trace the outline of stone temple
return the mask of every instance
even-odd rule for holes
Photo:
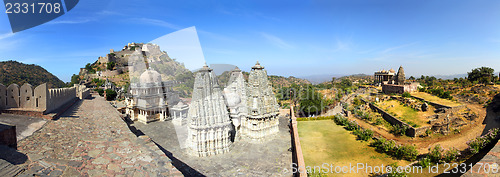
[[[279,113],[279,106],[273,93],[271,84],[268,82],[267,75],[267,71],[257,62],[255,66],[253,66],[248,79],[247,96],[247,108],[248,114],[245,119],[242,120],[241,125],[241,135],[249,138],[255,140],[262,140],[262,139],[278,132],[279,131],[278,126],[279,122],[277,117]]]
[[[226,104],[225,104],[221,89],[218,84],[217,78],[210,68],[206,65],[196,73],[192,99],[188,112],[188,136],[186,145],[188,146],[188,152],[193,155],[202,157],[225,153],[229,151],[232,143],[231,140],[233,127],[229,117]]]
[[[382,92],[388,94],[393,93],[397,93],[401,94],[405,92],[412,92],[417,90],[420,85],[417,83],[406,83],[405,73],[403,68],[404,67],[400,66],[397,73],[392,69],[388,70],[390,71],[382,70],[374,73],[375,80],[375,84],[377,85],[381,85],[382,87]]]
[[[229,115],[231,119],[235,129],[235,133],[238,134],[240,126],[242,120],[246,118],[248,112],[247,103],[247,91],[246,82],[241,71],[237,66],[231,73],[227,86],[224,89],[224,94],[229,111]]]
[[[130,117],[131,120],[136,121],[136,120],[143,123],[148,123],[154,121],[164,121],[169,119],[169,110],[168,112],[169,99],[172,105],[172,100],[176,100],[179,98],[174,94],[170,94],[174,92],[172,92],[172,82],[163,82],[160,74],[156,71],[152,69],[148,68],[141,75],[138,83],[131,83],[130,88],[130,92],[132,95],[132,97],[127,97],[126,102],[127,106],[126,108],[126,112]]]

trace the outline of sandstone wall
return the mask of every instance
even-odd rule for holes
[[[75,99],[77,94],[75,86],[70,88],[63,88],[49,89],[48,92],[47,109],[46,111],[47,113],[55,110],[65,104]]]
[[[8,111],[9,108],[11,112],[26,111],[48,113],[55,110],[69,102],[73,101],[78,98],[82,99],[88,97],[90,94],[90,90],[84,86],[76,85],[70,88],[62,88],[48,89],[47,84],[45,83],[40,85],[35,88],[27,83],[20,87],[16,84],[12,84],[7,87],[0,83],[0,110]]]
[[[375,111],[381,114],[382,118],[388,122],[392,125],[407,126],[408,128],[406,131],[406,135],[410,137],[415,137],[420,135],[425,134],[426,130],[431,128],[431,126],[422,127],[418,128],[415,128],[408,124],[400,120],[392,115],[388,113],[384,110],[373,104],[369,102],[368,102],[362,98],[360,98],[361,101],[365,103],[368,103],[370,108]]]

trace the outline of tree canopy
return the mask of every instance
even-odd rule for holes
[[[494,69],[487,67],[479,67],[481,68],[476,68],[471,71],[472,72],[468,72],[468,80],[472,82],[474,82],[476,81],[483,84],[486,84],[491,82],[493,77]]]

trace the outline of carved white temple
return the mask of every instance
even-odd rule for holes
[[[227,85],[224,89],[224,94],[229,111],[229,115],[231,119],[235,129],[235,133],[238,133],[240,126],[242,120],[246,118],[247,114],[247,91],[246,82],[243,75],[241,70],[237,67],[231,72],[230,77]]]
[[[216,76],[209,67],[205,64],[202,69],[197,72],[195,79],[192,100],[188,112],[188,120],[189,122],[187,144],[189,153],[200,157],[221,154],[229,151],[232,143],[230,139],[231,138],[232,126],[229,117],[226,104],[225,104],[221,89],[218,84]]]
[[[248,79],[247,96],[247,108],[248,113],[245,119],[242,119],[241,126],[241,135],[255,140],[262,140],[262,139],[278,132],[279,131],[278,127],[279,123],[278,118],[279,110],[279,106],[273,93],[271,84],[268,82],[267,75],[267,71],[257,62],[255,66],[253,66]]]
[[[156,71],[152,69],[147,69],[141,74],[139,83],[132,83],[130,86],[130,90],[132,97],[127,98],[126,101],[127,106],[126,108],[126,112],[130,117],[131,120],[136,121],[136,120],[143,123],[148,123],[154,121],[162,121],[167,120],[168,116],[168,105],[165,92],[165,89],[169,89],[168,83],[163,83],[161,79],[161,75]]]

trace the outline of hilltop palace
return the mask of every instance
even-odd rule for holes
[[[126,100],[126,113],[131,120],[147,123],[154,121],[181,120],[182,126],[186,126],[187,130],[186,146],[189,154],[202,157],[225,153],[230,151],[232,143],[243,138],[253,142],[265,142],[266,138],[278,132],[278,119],[279,107],[267,77],[267,71],[258,62],[252,68],[247,83],[244,78],[241,70],[236,67],[231,73],[228,84],[223,91],[219,84],[213,70],[206,65],[196,72],[191,104],[185,105],[172,90],[173,83],[162,81],[160,73],[148,67],[140,76],[139,82],[131,84],[130,93]]]

